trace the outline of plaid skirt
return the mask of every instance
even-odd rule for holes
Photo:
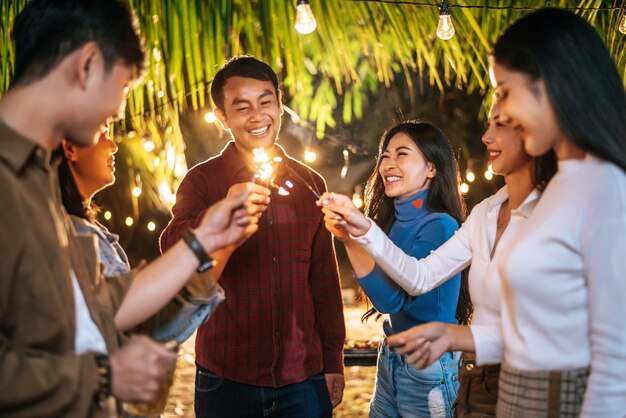
[[[498,400],[496,412],[498,418],[575,418],[580,416],[581,409],[589,375],[589,368],[561,371],[524,371],[512,368],[503,363],[500,375]]]

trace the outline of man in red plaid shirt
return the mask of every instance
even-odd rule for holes
[[[171,221],[161,236],[161,249],[166,250],[179,239],[182,232],[196,224],[210,205],[225,196],[233,184],[251,181],[255,171],[252,149],[262,147],[273,157],[281,158],[275,169],[275,184],[285,184],[288,179],[293,185],[288,196],[274,195],[266,212],[259,221],[259,231],[246,241],[211,255],[219,261],[213,270],[226,294],[226,299],[207,322],[199,328],[196,340],[196,377],[195,410],[197,417],[330,417],[334,406],[341,402],[344,386],[342,354],[345,332],[339,280],[332,238],[324,227],[322,212],[315,205],[316,198],[310,189],[324,192],[326,188],[323,178],[305,165],[287,155],[275,142],[279,134],[283,110],[277,75],[268,65],[252,57],[240,56],[228,60],[214,77],[210,93],[216,106],[215,114],[224,128],[230,130],[233,139],[219,155],[195,166],[189,171],[179,187]]]

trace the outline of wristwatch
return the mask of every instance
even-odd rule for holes
[[[217,261],[206,253],[202,244],[198,239],[194,233],[190,229],[182,232],[182,238],[197,258],[200,263],[199,267],[197,269],[197,273],[202,273],[208,270],[216,265]]]
[[[111,368],[108,356],[106,354],[98,353],[95,355],[96,367],[97,365],[98,375],[99,387],[97,395],[99,401],[104,402],[108,396],[112,395],[112,379]]]

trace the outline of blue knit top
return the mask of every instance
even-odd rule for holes
[[[460,274],[456,275],[438,287],[420,296],[411,296],[386,275],[380,267],[376,266],[373,271],[357,280],[378,312],[390,314],[391,330],[386,331],[396,333],[420,324],[435,321],[450,323],[457,323],[455,316],[460,286]],[[427,204],[428,190],[424,190],[405,200],[394,200],[395,218],[389,233],[389,238],[408,255],[418,258],[426,257],[431,251],[436,249],[448,240],[458,228],[457,222],[449,214],[431,212]]]

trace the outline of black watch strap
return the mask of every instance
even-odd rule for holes
[[[202,244],[191,230],[187,230],[182,233],[182,237],[184,241],[189,247],[197,258],[200,264],[197,270],[198,273],[202,273],[210,269],[216,264],[216,260],[208,255],[204,249]]]

